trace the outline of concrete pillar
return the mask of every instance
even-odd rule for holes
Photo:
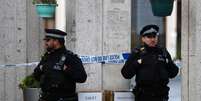
[[[200,69],[201,61],[200,63],[201,57],[201,46],[200,48],[201,42],[201,38],[200,34],[201,28],[201,12],[200,14],[201,8],[200,9],[201,3],[201,1],[199,0],[182,0],[182,101],[200,101],[201,97],[201,72],[201,67]]]
[[[102,0],[104,1],[103,4],[103,29],[103,45],[102,49],[103,55],[120,54],[121,54],[124,52],[130,52],[131,42],[131,17],[131,0]],[[129,82],[122,77],[121,73],[121,69],[123,65],[124,64],[103,64],[103,89],[106,90],[111,90],[116,91],[121,90],[128,90],[129,88]]]
[[[0,63],[1,65],[10,64],[18,64],[38,61],[40,56],[40,41],[40,35],[44,34],[40,32],[40,21],[38,17],[35,12],[34,6],[32,4],[30,0],[5,0],[7,1],[1,0],[0,3],[1,4],[0,8],[0,14],[1,12],[0,19]],[[27,69],[28,71],[27,67],[21,66],[15,67],[17,66],[7,66],[5,67],[0,67],[0,101],[22,101],[23,99],[22,94],[22,90],[18,88],[18,84],[23,78],[26,75]]]
[[[66,2],[66,30],[67,34],[66,41],[66,45],[69,50],[75,51],[75,45],[76,39],[75,26],[76,22],[75,21],[75,16],[76,10],[75,12],[76,6],[76,0],[68,0],[64,1]]]
[[[79,54],[80,55],[92,55],[90,56],[98,55],[102,55],[102,44],[103,46],[102,37],[102,32],[103,34],[102,27],[103,24],[102,19],[102,9],[103,11],[102,4],[102,0],[75,0],[76,6],[75,12],[76,12],[75,17],[76,21],[75,22],[75,47],[75,52]],[[88,78],[86,82],[86,83],[79,85],[78,88],[79,91],[101,91],[102,89],[102,65],[101,63],[98,63],[94,64],[85,64],[85,69],[87,72]]]
[[[0,1],[1,6],[0,13],[1,13],[0,18],[0,58],[0,64],[9,64],[22,63],[26,62],[26,52],[26,44],[27,46],[26,39],[26,4],[25,0],[23,2],[19,0],[10,0],[8,1]],[[1,85],[0,92],[0,100],[3,101],[21,101],[22,99],[22,95],[17,96],[17,94],[20,94],[20,90],[17,87],[18,82],[15,80],[20,78],[23,74],[23,72],[21,75],[17,75],[16,70],[15,68],[9,68],[3,67],[5,68],[0,68],[0,87]]]
[[[73,36],[75,40],[74,45],[75,52],[80,55],[99,56],[103,55],[120,54],[124,52],[130,52],[130,36],[131,22],[130,18],[131,14],[130,12],[131,0],[76,0],[75,5],[76,9],[75,10],[76,14],[75,15],[75,32]],[[129,82],[123,78],[120,72],[121,68],[122,68],[123,64],[108,64],[97,63],[93,64],[86,64],[84,65],[87,72],[88,76],[87,82],[78,86],[78,91],[92,91],[113,90],[128,90]],[[70,22],[67,26],[67,30],[70,31],[69,29],[73,28],[72,26],[68,27],[68,25],[73,25],[71,21],[67,21]],[[73,44],[72,40],[70,44]]]

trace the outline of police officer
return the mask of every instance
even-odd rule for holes
[[[33,76],[40,82],[42,93],[39,101],[78,101],[78,99],[76,91],[76,83],[82,83],[86,81],[87,76],[82,63],[78,56],[66,49],[64,43],[65,43],[64,38],[67,34],[65,32],[55,29],[45,29],[45,39],[44,37],[45,44],[45,48],[47,52],[45,53],[37,67],[34,70]]]
[[[142,42],[144,44],[140,47],[134,49],[126,62],[123,67],[121,71],[122,74],[124,78],[129,79],[131,79],[134,75],[135,77],[136,85],[133,91],[133,92],[135,96],[135,101],[168,101],[168,96],[169,88],[167,85],[169,81],[170,78],[174,78],[177,74],[178,72],[178,68],[174,63],[172,60],[170,55],[166,49],[158,46],[157,43],[158,43],[159,27],[156,25],[148,25],[144,27],[143,28],[140,33]]]

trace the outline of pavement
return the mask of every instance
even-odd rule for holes
[[[181,76],[177,76],[176,78],[170,80],[169,85],[170,89],[169,96],[169,101],[181,101]]]

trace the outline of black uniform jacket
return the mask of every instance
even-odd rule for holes
[[[145,45],[140,48],[138,48],[134,49],[123,67],[121,71],[122,74],[124,78],[129,79],[131,79],[135,74],[136,76],[136,84],[139,85],[147,85],[158,84],[163,83],[161,84],[165,85],[169,82],[169,78],[172,78],[176,76],[178,72],[178,68],[174,63],[172,60],[170,55],[165,48],[157,47],[159,46],[152,48]]]
[[[82,63],[78,56],[67,50],[65,49],[67,48],[63,47],[58,49],[53,52],[49,53],[45,53],[37,67],[34,69],[34,73],[33,73],[36,79],[40,81],[41,88],[43,93],[52,97],[57,96],[63,97],[68,96],[75,94],[76,84],[76,82],[81,83],[85,82],[87,77],[87,76]],[[64,66],[68,68],[64,70]],[[63,64],[62,62],[63,60]]]

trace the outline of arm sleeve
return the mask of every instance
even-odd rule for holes
[[[40,68],[40,64],[41,64],[40,62],[34,70],[33,74],[34,78],[38,81],[40,81],[40,78],[43,73],[41,69]]]
[[[65,63],[65,65],[69,68],[66,70],[65,71],[67,74],[68,75],[76,82],[80,83],[84,83],[86,81],[87,77],[87,75],[81,60],[77,55],[68,55],[66,60]]]
[[[137,62],[138,58],[138,54],[137,50],[136,50],[132,51],[132,52],[128,59],[124,65],[121,71],[122,74],[124,78],[129,79],[131,79],[136,73],[137,68],[141,65]]]
[[[177,76],[179,70],[175,63],[173,62],[169,53],[167,51],[167,57],[168,61],[167,65],[167,69],[169,77],[169,78],[173,78]]]

